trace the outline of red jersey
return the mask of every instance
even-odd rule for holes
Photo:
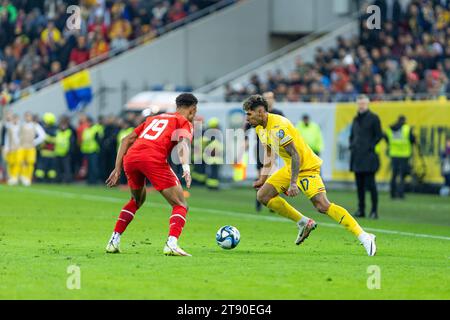
[[[145,122],[138,126],[134,131],[138,136],[136,140],[127,152],[124,160],[128,162],[149,161],[157,163],[167,163],[167,158],[173,148],[182,138],[187,138],[192,142],[193,130],[193,125],[183,116],[178,113],[166,113],[149,117],[145,121]]]

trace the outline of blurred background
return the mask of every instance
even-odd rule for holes
[[[323,179],[335,188],[354,188],[353,174],[349,170],[350,155],[349,139],[352,122],[357,113],[356,96],[364,94],[371,99],[370,109],[380,117],[384,138],[375,149],[381,161],[376,180],[380,187],[388,190],[392,176],[391,155],[389,151],[389,128],[397,125],[401,115],[411,129],[411,151],[407,156],[406,191],[449,195],[450,174],[450,0],[444,0],[148,0],[44,0],[40,1],[0,0],[0,70],[1,142],[0,179],[3,183],[29,185],[33,182],[60,183],[86,182],[90,184],[101,184],[112,170],[119,141],[149,115],[174,111],[175,97],[181,92],[194,92],[199,99],[198,121],[203,123],[203,129],[236,129],[246,127],[241,102],[250,95],[273,91],[274,108],[282,111],[305,135],[305,119],[316,125],[309,143],[324,160]],[[194,182],[214,190],[252,183],[258,174],[255,162],[256,145],[254,130],[248,130],[248,142],[239,150],[234,164],[226,164],[218,155],[193,167]],[[35,140],[36,161],[20,152],[22,127],[36,124],[46,132],[40,139],[37,128]],[[218,149],[226,150],[225,142],[199,136],[199,145],[216,144]],[[194,150],[193,157],[201,156],[201,150]]]

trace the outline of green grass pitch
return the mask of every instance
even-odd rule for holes
[[[236,189],[211,192],[198,188],[192,189],[188,200],[191,207],[180,245],[194,257],[167,257],[162,254],[163,245],[167,235],[170,208],[157,192],[149,193],[145,206],[138,211],[135,219],[123,236],[121,246],[123,254],[107,255],[104,250],[120,210],[129,197],[127,192],[99,187],[39,185],[30,188],[0,186],[0,299],[450,299],[450,200],[436,196],[410,195],[405,202],[391,201],[385,193],[381,195],[380,221],[359,220],[360,224],[377,235],[378,251],[376,257],[368,257],[364,249],[352,235],[328,217],[316,213],[303,195],[289,201],[305,214],[316,219],[319,226],[301,246],[293,245],[297,232],[294,224],[265,209],[261,214],[254,211],[254,191],[250,189]],[[237,227],[241,234],[241,242],[235,250],[222,250],[215,242],[215,234],[219,227],[229,224]],[[331,191],[328,198],[354,212],[355,193]],[[67,289],[67,283],[71,264],[80,267],[80,289]],[[372,266],[379,271],[379,288],[367,288],[374,276]]]

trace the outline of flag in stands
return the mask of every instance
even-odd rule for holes
[[[9,94],[7,90],[2,90],[4,91],[0,92],[0,106],[4,106],[10,103],[10,102],[12,98],[10,94]]]
[[[70,111],[79,111],[83,109],[91,102],[92,98],[92,92],[90,75],[89,71],[85,70],[76,73],[62,80],[62,85],[64,90],[67,103],[68,107]]]

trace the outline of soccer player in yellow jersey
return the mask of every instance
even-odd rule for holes
[[[279,195],[283,193],[290,197],[296,197],[301,191],[308,197],[319,212],[327,215],[358,237],[370,257],[376,254],[375,235],[365,232],[347,210],[327,200],[325,187],[320,175],[322,161],[305,142],[291,122],[282,116],[269,113],[267,102],[261,95],[253,95],[244,102],[244,109],[249,123],[256,128],[256,132],[265,148],[264,159],[264,166],[260,178],[254,183],[254,187],[258,189],[257,197],[260,202],[277,213],[296,222],[299,229],[298,237],[295,243],[299,246],[317,226],[315,221],[301,214]],[[273,153],[277,154],[284,160],[285,166],[269,176],[269,172],[272,165]]]

